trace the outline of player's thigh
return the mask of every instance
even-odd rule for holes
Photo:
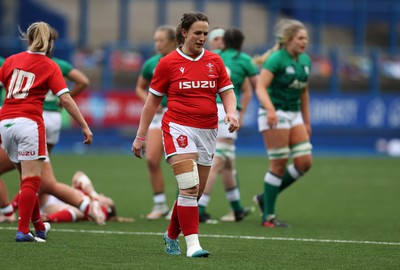
[[[290,145],[294,145],[299,143],[306,142],[310,140],[307,130],[304,124],[300,124],[295,126],[290,129],[290,139],[289,141]]]
[[[269,130],[265,130],[262,132],[264,143],[267,148],[267,149],[284,147],[289,145],[290,130],[288,129],[267,129]]]

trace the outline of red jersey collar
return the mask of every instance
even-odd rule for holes
[[[205,52],[204,48],[202,48],[202,52],[195,58],[189,56],[183,52],[182,52],[181,48],[178,47],[176,50],[181,56],[191,61],[199,61],[201,59]]]

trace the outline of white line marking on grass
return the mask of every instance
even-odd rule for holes
[[[252,236],[246,236],[224,235],[202,234],[201,233],[201,237],[213,238],[230,239],[237,239],[258,240],[281,241],[289,241],[308,242],[331,243],[356,244],[388,245],[400,246],[400,242],[387,242],[371,241],[349,240],[320,239],[302,238],[280,237],[274,237]],[[52,232],[78,233],[106,234],[121,235],[141,235],[158,236],[162,236],[164,233],[152,232],[141,232],[119,231],[91,230],[63,229],[52,229]],[[15,230],[18,228],[12,227],[0,227],[0,230]]]

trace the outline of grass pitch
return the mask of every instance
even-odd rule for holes
[[[261,227],[258,209],[240,223],[200,224],[200,238],[202,247],[210,251],[210,257],[195,259],[178,256],[168,256],[164,254],[162,236],[168,225],[167,220],[147,221],[144,217],[152,207],[152,197],[150,185],[148,181],[145,161],[128,156],[64,155],[59,154],[52,157],[55,173],[60,182],[69,183],[75,170],[84,170],[94,183],[97,190],[113,198],[120,216],[135,217],[135,223],[119,223],[109,222],[103,227],[86,221],[70,224],[52,224],[53,229],[46,243],[18,243],[14,241],[17,224],[0,224],[0,269],[234,269],[399,269],[400,263],[400,177],[399,160],[386,158],[362,158],[316,157],[311,172],[278,197],[277,212],[280,219],[289,223],[292,227],[271,229]],[[245,206],[252,206],[252,196],[262,190],[263,178],[268,166],[266,157],[246,157],[238,157],[237,165],[240,181],[242,201]],[[229,208],[221,183],[217,180],[208,210],[215,220],[227,213]],[[176,183],[168,166],[164,164],[168,204],[172,205],[176,192]],[[11,197],[18,191],[17,173],[13,172],[4,175]],[[186,251],[185,241],[181,235],[181,248],[184,255]]]

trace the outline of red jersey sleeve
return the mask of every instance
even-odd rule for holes
[[[3,66],[0,66],[0,88],[5,87],[5,83],[4,79],[5,81],[4,70],[4,63]]]
[[[218,93],[221,93],[227,90],[231,89],[235,88],[234,87],[230,79],[225,66],[222,59],[219,57],[217,57],[216,63],[218,66],[219,73],[218,84]]]
[[[57,64],[55,64],[53,70],[52,74],[49,81],[49,87],[51,91],[52,91],[54,95],[58,96],[58,97],[67,92],[69,92],[69,90],[64,79],[60,69]]]
[[[161,58],[155,69],[153,77],[150,85],[149,92],[157,96],[164,96],[166,93],[168,89],[169,85],[169,76],[167,76],[168,72],[168,65],[166,60],[165,62],[165,58]]]

